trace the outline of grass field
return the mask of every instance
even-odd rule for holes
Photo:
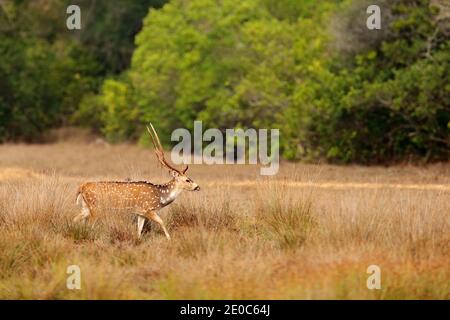
[[[260,177],[258,167],[241,165],[215,166],[192,165],[189,176],[203,188],[201,192],[185,192],[171,205],[162,211],[161,216],[167,222],[172,241],[167,241],[158,226],[149,223],[142,239],[137,240],[135,220],[132,215],[102,212],[87,224],[72,224],[72,218],[79,212],[75,199],[78,185],[86,181],[130,178],[160,183],[169,180],[169,175],[157,165],[152,151],[130,145],[110,146],[105,144],[58,143],[43,145],[0,145],[0,298],[9,299],[318,299],[450,299],[450,165],[376,167],[313,165],[282,163],[279,174],[269,178]],[[81,290],[66,289],[66,270],[69,265],[78,265],[81,270]],[[369,290],[366,286],[368,265],[379,265],[381,272],[381,290]]]

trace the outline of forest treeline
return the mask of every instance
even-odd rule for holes
[[[145,141],[145,124],[151,121],[156,124],[162,138],[168,143],[171,130],[181,127],[192,128],[194,120],[203,120],[204,127],[227,128],[281,128],[280,145],[284,158],[306,160],[325,159],[334,162],[382,163],[407,160],[427,161],[448,160],[450,145],[450,8],[447,0],[191,0],[79,1],[57,0],[5,0],[0,3],[0,141],[38,141],[45,130],[70,125],[90,127],[114,142],[128,140]],[[69,4],[79,4],[82,14],[82,30],[70,31],[66,28],[66,9]],[[369,30],[366,25],[369,4],[377,4],[381,9],[381,30]]]

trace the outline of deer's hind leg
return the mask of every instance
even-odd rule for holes
[[[81,213],[74,217],[73,222],[77,222],[81,220],[85,223],[86,219],[90,217],[91,213],[91,211],[89,207],[85,201],[81,193],[80,193],[77,198],[77,204],[81,205]]]

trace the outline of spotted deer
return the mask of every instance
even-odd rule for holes
[[[74,222],[81,220],[85,221],[98,210],[101,202],[105,202],[103,209],[120,209],[130,211],[137,215],[137,229],[138,237],[141,237],[143,227],[146,218],[157,222],[162,228],[166,237],[170,240],[170,236],[163,221],[157,213],[157,211],[173,202],[183,190],[196,191],[200,190],[199,185],[190,179],[186,174],[188,166],[181,170],[176,169],[166,161],[159,138],[151,122],[149,127],[147,126],[154,148],[157,158],[163,167],[167,168],[172,176],[172,178],[168,183],[162,184],[156,184],[146,181],[117,181],[89,182],[82,184],[79,188],[76,202],[81,208],[81,213],[74,218]]]

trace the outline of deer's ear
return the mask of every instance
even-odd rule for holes
[[[173,170],[170,170],[170,174],[174,177],[178,177],[179,175],[179,173]]]

